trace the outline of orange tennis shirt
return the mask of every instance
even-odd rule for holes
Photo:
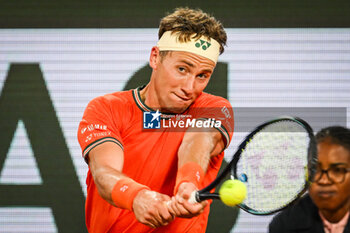
[[[177,152],[183,138],[185,130],[175,130],[170,127],[162,127],[158,129],[144,129],[143,114],[153,110],[144,104],[139,95],[140,87],[133,90],[118,92],[95,98],[87,106],[78,130],[78,139],[81,146],[83,155],[87,162],[89,150],[105,142],[110,141],[119,145],[124,150],[124,164],[122,172],[137,182],[149,187],[154,191],[172,196],[177,174]],[[98,194],[96,185],[89,170],[87,175],[86,224],[89,232],[93,233],[120,232],[126,233],[161,232],[188,232],[195,233],[205,232],[209,213],[209,204],[201,215],[190,219],[178,218],[166,226],[154,229],[147,226],[137,221],[133,212],[128,210],[115,207],[111,205]],[[215,119],[222,121],[221,127],[215,127],[221,132],[227,148],[231,139],[233,131],[233,112],[230,104],[226,99],[203,92],[183,114],[160,119],[160,123],[166,125],[182,116],[196,116],[196,118]],[[205,176],[201,185],[203,187],[209,184],[216,176],[220,168],[224,153],[211,159]]]

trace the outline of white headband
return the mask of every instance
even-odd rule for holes
[[[194,39],[191,36],[191,40],[187,42],[179,42],[178,37],[178,33],[173,33],[170,31],[166,31],[159,40],[157,44],[159,51],[182,51],[194,53],[209,59],[217,63],[218,57],[220,53],[220,44],[215,40],[211,38],[209,40],[203,36],[198,39]]]

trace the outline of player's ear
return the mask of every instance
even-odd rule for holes
[[[156,69],[159,62],[160,62],[160,58],[159,49],[157,46],[154,46],[151,51],[149,62],[149,64],[152,69]]]

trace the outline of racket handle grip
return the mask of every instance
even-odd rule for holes
[[[189,203],[194,204],[200,202],[198,199],[198,192],[197,191],[193,191],[190,196],[189,200],[188,201]]]

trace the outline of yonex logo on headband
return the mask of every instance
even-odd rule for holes
[[[159,40],[157,44],[159,51],[181,51],[194,53],[209,59],[216,63],[217,63],[218,57],[220,53],[220,45],[217,41],[212,38],[210,38],[203,36],[199,38],[194,34],[191,36],[189,41],[185,42],[180,42],[178,38],[180,33],[178,32],[166,31]]]
[[[198,48],[200,47],[204,50],[205,50],[211,46],[211,43],[208,42],[201,39],[200,38],[200,42],[198,42],[194,45]]]

